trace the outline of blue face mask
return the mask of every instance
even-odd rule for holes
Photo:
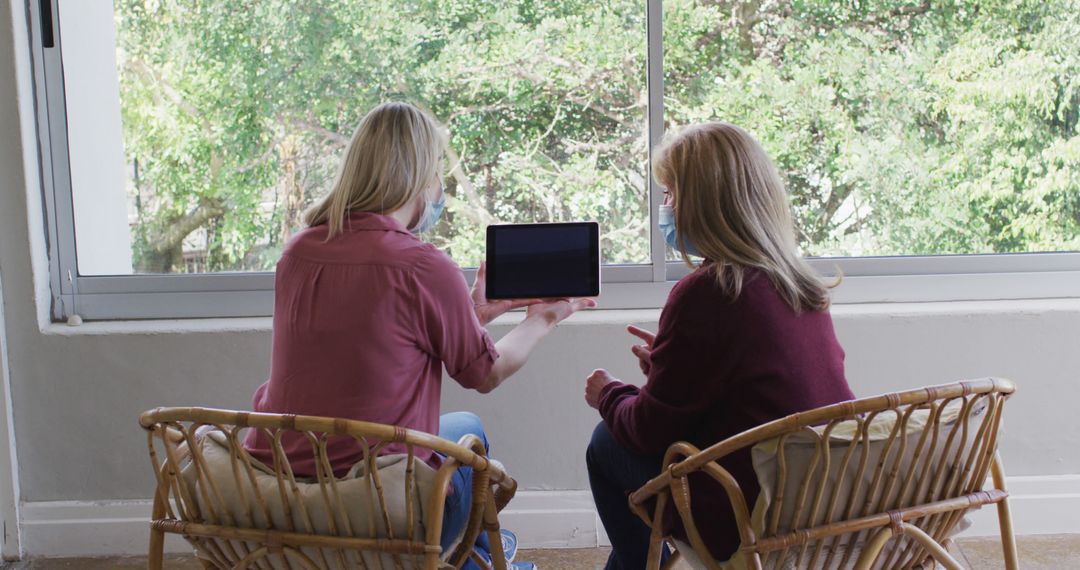
[[[418,225],[410,230],[414,235],[425,233],[433,229],[440,217],[445,207],[445,192],[441,187],[438,201],[426,200],[425,213]]]
[[[670,247],[676,251],[680,251],[677,238],[677,229],[675,225],[675,217],[673,208],[669,205],[663,204],[659,206],[658,224],[659,228],[664,236],[665,241]],[[685,235],[683,239],[685,249],[680,250],[689,255],[702,257],[694,245],[689,240]]]

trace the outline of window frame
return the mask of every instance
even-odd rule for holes
[[[29,13],[43,202],[45,206],[53,319],[61,322],[73,313],[90,320],[118,320],[270,316],[273,308],[273,272],[83,276],[78,271],[71,174],[68,151],[67,118],[57,0],[26,0]],[[1080,252],[980,254],[886,257],[810,258],[810,262],[823,276],[844,275],[833,296],[836,303],[875,303],[1080,297]],[[602,309],[661,308],[673,283],[691,271],[683,262],[667,260],[664,240],[656,224],[651,223],[650,263],[633,265],[605,265],[602,269]],[[663,33],[662,0],[646,0],[646,29],[649,157],[664,135]],[[650,212],[655,212],[663,199],[662,190],[649,171],[648,180]],[[50,30],[55,43],[45,48],[43,38]],[[470,282],[476,270],[465,269]],[[42,10],[51,19],[43,23]]]

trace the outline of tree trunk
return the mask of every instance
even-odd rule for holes
[[[219,198],[205,199],[191,212],[170,222],[165,230],[150,242],[150,250],[143,268],[147,271],[154,273],[173,273],[183,266],[183,241],[189,234],[210,221],[221,216],[225,213],[224,202]]]
[[[301,181],[298,167],[299,157],[299,142],[295,136],[286,136],[278,146],[279,156],[282,172],[280,183],[282,195],[282,214],[279,229],[279,236],[281,245],[287,243],[294,231],[301,227],[303,222],[302,217],[305,205],[305,190]]]

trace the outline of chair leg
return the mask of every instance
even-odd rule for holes
[[[148,570],[163,570],[163,565],[164,545],[165,535],[164,531],[158,530],[151,525],[149,546],[148,553]],[[152,520],[156,521],[165,517],[166,511],[161,491],[156,489],[152,512]]]
[[[650,525],[651,529],[649,547],[646,566],[647,570],[661,570],[662,553],[664,548],[664,539],[662,531],[662,518],[667,501],[668,496],[666,492],[658,494],[652,522]]]
[[[893,536],[893,532],[891,527],[883,527],[873,534],[871,538],[862,546],[862,551],[854,567],[854,570],[869,570],[874,564],[886,544]]]
[[[943,566],[948,570],[965,570],[961,564],[957,561],[934,539],[916,526],[905,523],[903,525],[905,535],[909,536],[920,544],[934,560]]]
[[[494,495],[490,495],[485,504],[484,515],[484,527],[488,533],[491,552],[492,563],[495,570],[506,570],[507,568],[505,553],[502,546],[502,542],[497,512],[497,507]]]
[[[164,532],[151,528],[149,549],[148,556],[148,570],[163,570],[163,559],[164,537]]]
[[[997,504],[1000,532],[1002,543],[1005,566],[1006,570],[1019,570],[1018,556],[1008,496]],[[1005,484],[1005,477],[1000,455],[996,454],[991,467],[993,481],[996,488],[1003,491],[1007,491]]]

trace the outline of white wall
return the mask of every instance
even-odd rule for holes
[[[18,517],[18,491],[11,421],[10,390],[6,327],[3,306],[0,302],[0,522],[5,530],[0,541],[0,559],[8,559],[17,558],[20,551]],[[2,268],[0,268],[0,300],[3,296]]]
[[[181,322],[88,324],[77,329],[42,323],[47,310],[48,292],[30,92],[22,1],[8,1],[0,11],[0,260],[4,283],[3,297],[22,502],[146,499],[152,487],[144,437],[135,420],[140,411],[157,405],[203,405],[245,408],[254,389],[267,376],[270,342],[267,319],[216,320]],[[1042,477],[1080,474],[1080,432],[1073,416],[1080,389],[1080,299],[963,303],[836,306],[834,312],[838,333],[847,353],[847,373],[857,394],[866,395],[985,375],[1009,376],[1020,389],[1008,407],[1002,451],[1009,474]],[[658,311],[596,311],[559,326],[520,374],[493,394],[483,396],[447,386],[444,409],[472,409],[485,418],[496,453],[527,489],[587,489],[583,458],[586,441],[598,416],[582,402],[583,378],[594,367],[607,367],[627,379],[638,374],[629,352],[631,338],[621,330],[626,322],[655,328]],[[504,325],[492,327],[497,337],[508,329]]]

